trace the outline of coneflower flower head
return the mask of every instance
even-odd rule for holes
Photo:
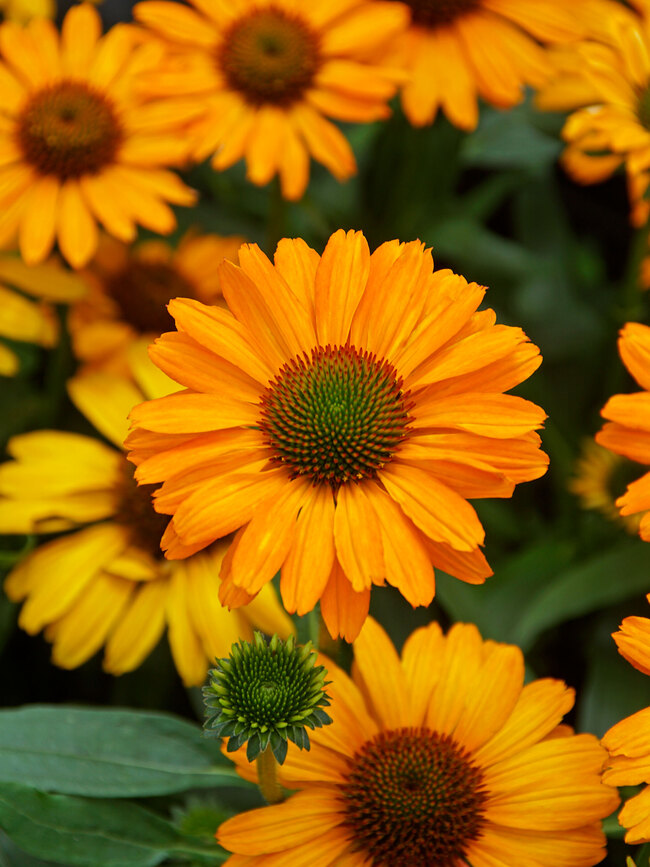
[[[294,635],[283,641],[275,634],[268,644],[261,632],[256,632],[253,642],[241,641],[233,645],[229,657],[218,660],[216,668],[209,671],[209,681],[203,690],[207,711],[205,727],[208,734],[229,738],[227,749],[231,753],[247,743],[247,759],[252,761],[269,746],[279,764],[285,761],[289,739],[301,749],[311,749],[306,727],[312,729],[332,723],[331,718],[322,708],[331,704],[325,689],[327,670],[321,665],[315,665],[317,656],[310,642],[296,646]]]

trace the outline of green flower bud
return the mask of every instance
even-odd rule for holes
[[[256,631],[253,643],[243,641],[233,645],[229,658],[217,660],[215,669],[210,670],[208,683],[203,690],[207,712],[205,726],[208,734],[228,738],[227,751],[235,751],[247,742],[247,758],[251,762],[269,747],[278,763],[282,764],[286,757],[289,739],[300,748],[309,750],[310,744],[306,728],[314,729],[331,723],[331,718],[322,708],[331,704],[325,689],[327,672],[322,665],[315,666],[316,656],[311,643],[296,647],[293,635],[284,642],[275,634],[268,644],[262,634]]]

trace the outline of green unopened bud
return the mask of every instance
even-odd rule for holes
[[[327,672],[322,665],[315,666],[316,655],[310,643],[296,647],[293,635],[284,642],[275,635],[268,644],[261,633],[256,632],[253,641],[233,645],[229,659],[217,660],[216,668],[209,671],[209,683],[203,690],[207,709],[206,728],[211,735],[228,738],[227,751],[235,751],[247,742],[247,759],[252,761],[269,748],[280,765],[285,761],[289,739],[301,749],[310,749],[307,727],[311,729],[329,724],[333,721],[322,708],[331,704],[325,689]]]

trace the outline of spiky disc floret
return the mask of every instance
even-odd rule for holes
[[[332,723],[331,717],[321,708],[330,704],[329,697],[325,691],[327,670],[321,665],[315,666],[316,656],[311,642],[297,647],[293,635],[283,642],[275,634],[268,644],[262,634],[256,631],[253,642],[242,641],[232,646],[230,657],[217,660],[217,667],[209,671],[209,682],[203,690],[207,711],[205,727],[209,734],[229,738],[227,751],[235,751],[247,742],[247,759],[252,761],[269,746],[279,764],[285,761],[289,739],[300,748],[309,750],[310,744],[306,726],[312,729]]]

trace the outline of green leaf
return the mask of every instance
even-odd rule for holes
[[[537,124],[538,116],[525,104],[505,112],[487,108],[481,111],[480,123],[478,129],[463,141],[462,158],[465,165],[505,169],[514,167],[531,170],[555,162],[562,148],[562,143],[556,136],[552,136],[541,130]]]
[[[227,856],[217,845],[183,838],[171,823],[134,803],[84,799],[62,795],[50,795],[29,787],[13,783],[0,783],[0,824],[13,841],[30,855],[57,861],[69,867],[154,867],[173,853],[213,854],[215,863],[222,863]]]
[[[611,611],[602,616],[602,628],[596,629],[587,654],[588,668],[584,684],[578,693],[577,722],[578,730],[590,732],[600,737],[613,725],[650,704],[650,684],[647,677],[633,667],[617,653],[611,634],[618,624],[617,620],[613,620]]]
[[[17,847],[7,835],[0,831],[0,867],[53,867],[54,862],[41,860],[29,855]]]
[[[527,610],[530,601],[539,595],[558,572],[562,572],[570,561],[572,549],[567,543],[548,540],[543,543],[531,546],[495,569],[495,574],[482,586],[474,587],[442,574],[437,579],[436,599],[454,620],[472,622],[476,624],[484,638],[516,643],[522,612]]]
[[[524,649],[528,648],[542,632],[557,624],[601,609],[619,601],[648,592],[648,544],[636,539],[618,545],[558,574],[551,576],[546,585],[529,599],[526,608],[522,610],[512,640]]]
[[[204,738],[198,726],[166,714],[118,710],[81,709],[69,707],[33,705],[29,707],[0,711],[0,774],[4,780],[24,783],[44,790],[95,797],[128,797],[165,794],[196,788],[251,785],[239,778],[231,763],[221,757],[218,746]]]
[[[495,574],[481,587],[469,586],[441,574],[437,585],[437,600],[453,619],[474,622],[485,638],[514,643],[526,651],[544,631],[561,623],[607,607],[623,600],[648,592],[647,562],[648,554],[647,544],[637,539],[630,539],[594,556],[578,565],[569,565],[573,547],[567,542],[550,540],[531,547],[495,569]]]

